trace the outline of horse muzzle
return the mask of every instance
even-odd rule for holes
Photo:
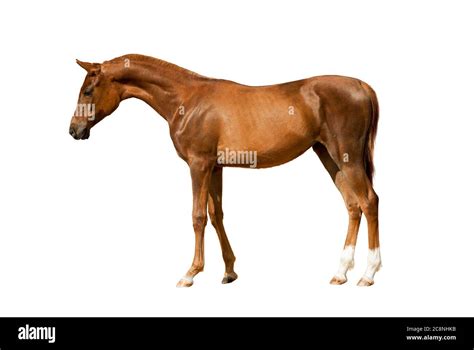
[[[72,125],[69,130],[70,135],[75,139],[77,140],[81,140],[88,139],[90,135],[90,130],[87,128],[83,128],[79,130],[76,130]]]

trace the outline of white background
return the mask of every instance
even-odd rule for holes
[[[0,14],[1,46],[0,121],[0,316],[120,316],[201,315],[425,316],[474,315],[473,292],[472,161],[474,55],[472,9],[467,2],[295,1],[277,2],[176,1],[164,3],[135,1],[92,2],[2,2]],[[206,231],[206,267],[190,289],[175,289],[175,284],[191,264],[194,242],[191,218],[191,188],[188,167],[175,153],[165,121],[142,101],[126,100],[115,113],[94,128],[88,141],[74,141],[67,132],[85,72],[75,64],[75,59],[100,62],[128,53],[139,53],[159,57],[207,76],[225,78],[252,85],[272,84],[325,74],[356,76],[372,85],[378,94],[381,111],[375,158],[376,170],[375,187],[380,197],[381,251],[384,265],[371,288],[355,287],[365,268],[367,245],[365,218],[360,232],[355,267],[346,286],[330,286],[328,282],[336,270],[345,236],[347,216],[341,197],[312,150],[291,163],[268,170],[228,169],[224,170],[224,205],[226,230],[237,257],[236,270],[240,277],[231,285],[220,285],[224,268],[216,235],[210,223]]]

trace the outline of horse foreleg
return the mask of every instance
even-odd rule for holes
[[[222,282],[224,284],[233,282],[238,277],[234,270],[235,257],[225,231],[223,223],[222,196],[222,173],[223,169],[220,167],[215,167],[212,173],[209,194],[208,209],[210,220],[216,231],[221,245],[223,259],[225,264],[225,273]]]
[[[195,249],[194,258],[191,267],[178,283],[176,287],[188,287],[192,285],[195,276],[204,269],[204,233],[207,220],[207,205],[211,174],[215,161],[195,159],[189,164],[190,168],[192,181],[193,199],[193,211],[192,216],[195,235]]]

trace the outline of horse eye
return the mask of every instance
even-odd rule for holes
[[[92,88],[87,88],[84,92],[84,96],[92,96]]]

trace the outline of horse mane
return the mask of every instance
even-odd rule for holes
[[[181,67],[175,64],[153,57],[144,55],[136,54],[128,54],[121,56],[105,62],[103,63],[118,63],[122,64],[126,59],[130,60],[130,63],[133,64],[133,62],[138,62],[152,66],[157,66],[167,68],[171,70],[187,74],[196,77],[203,78],[207,78],[197,73],[192,71]]]

